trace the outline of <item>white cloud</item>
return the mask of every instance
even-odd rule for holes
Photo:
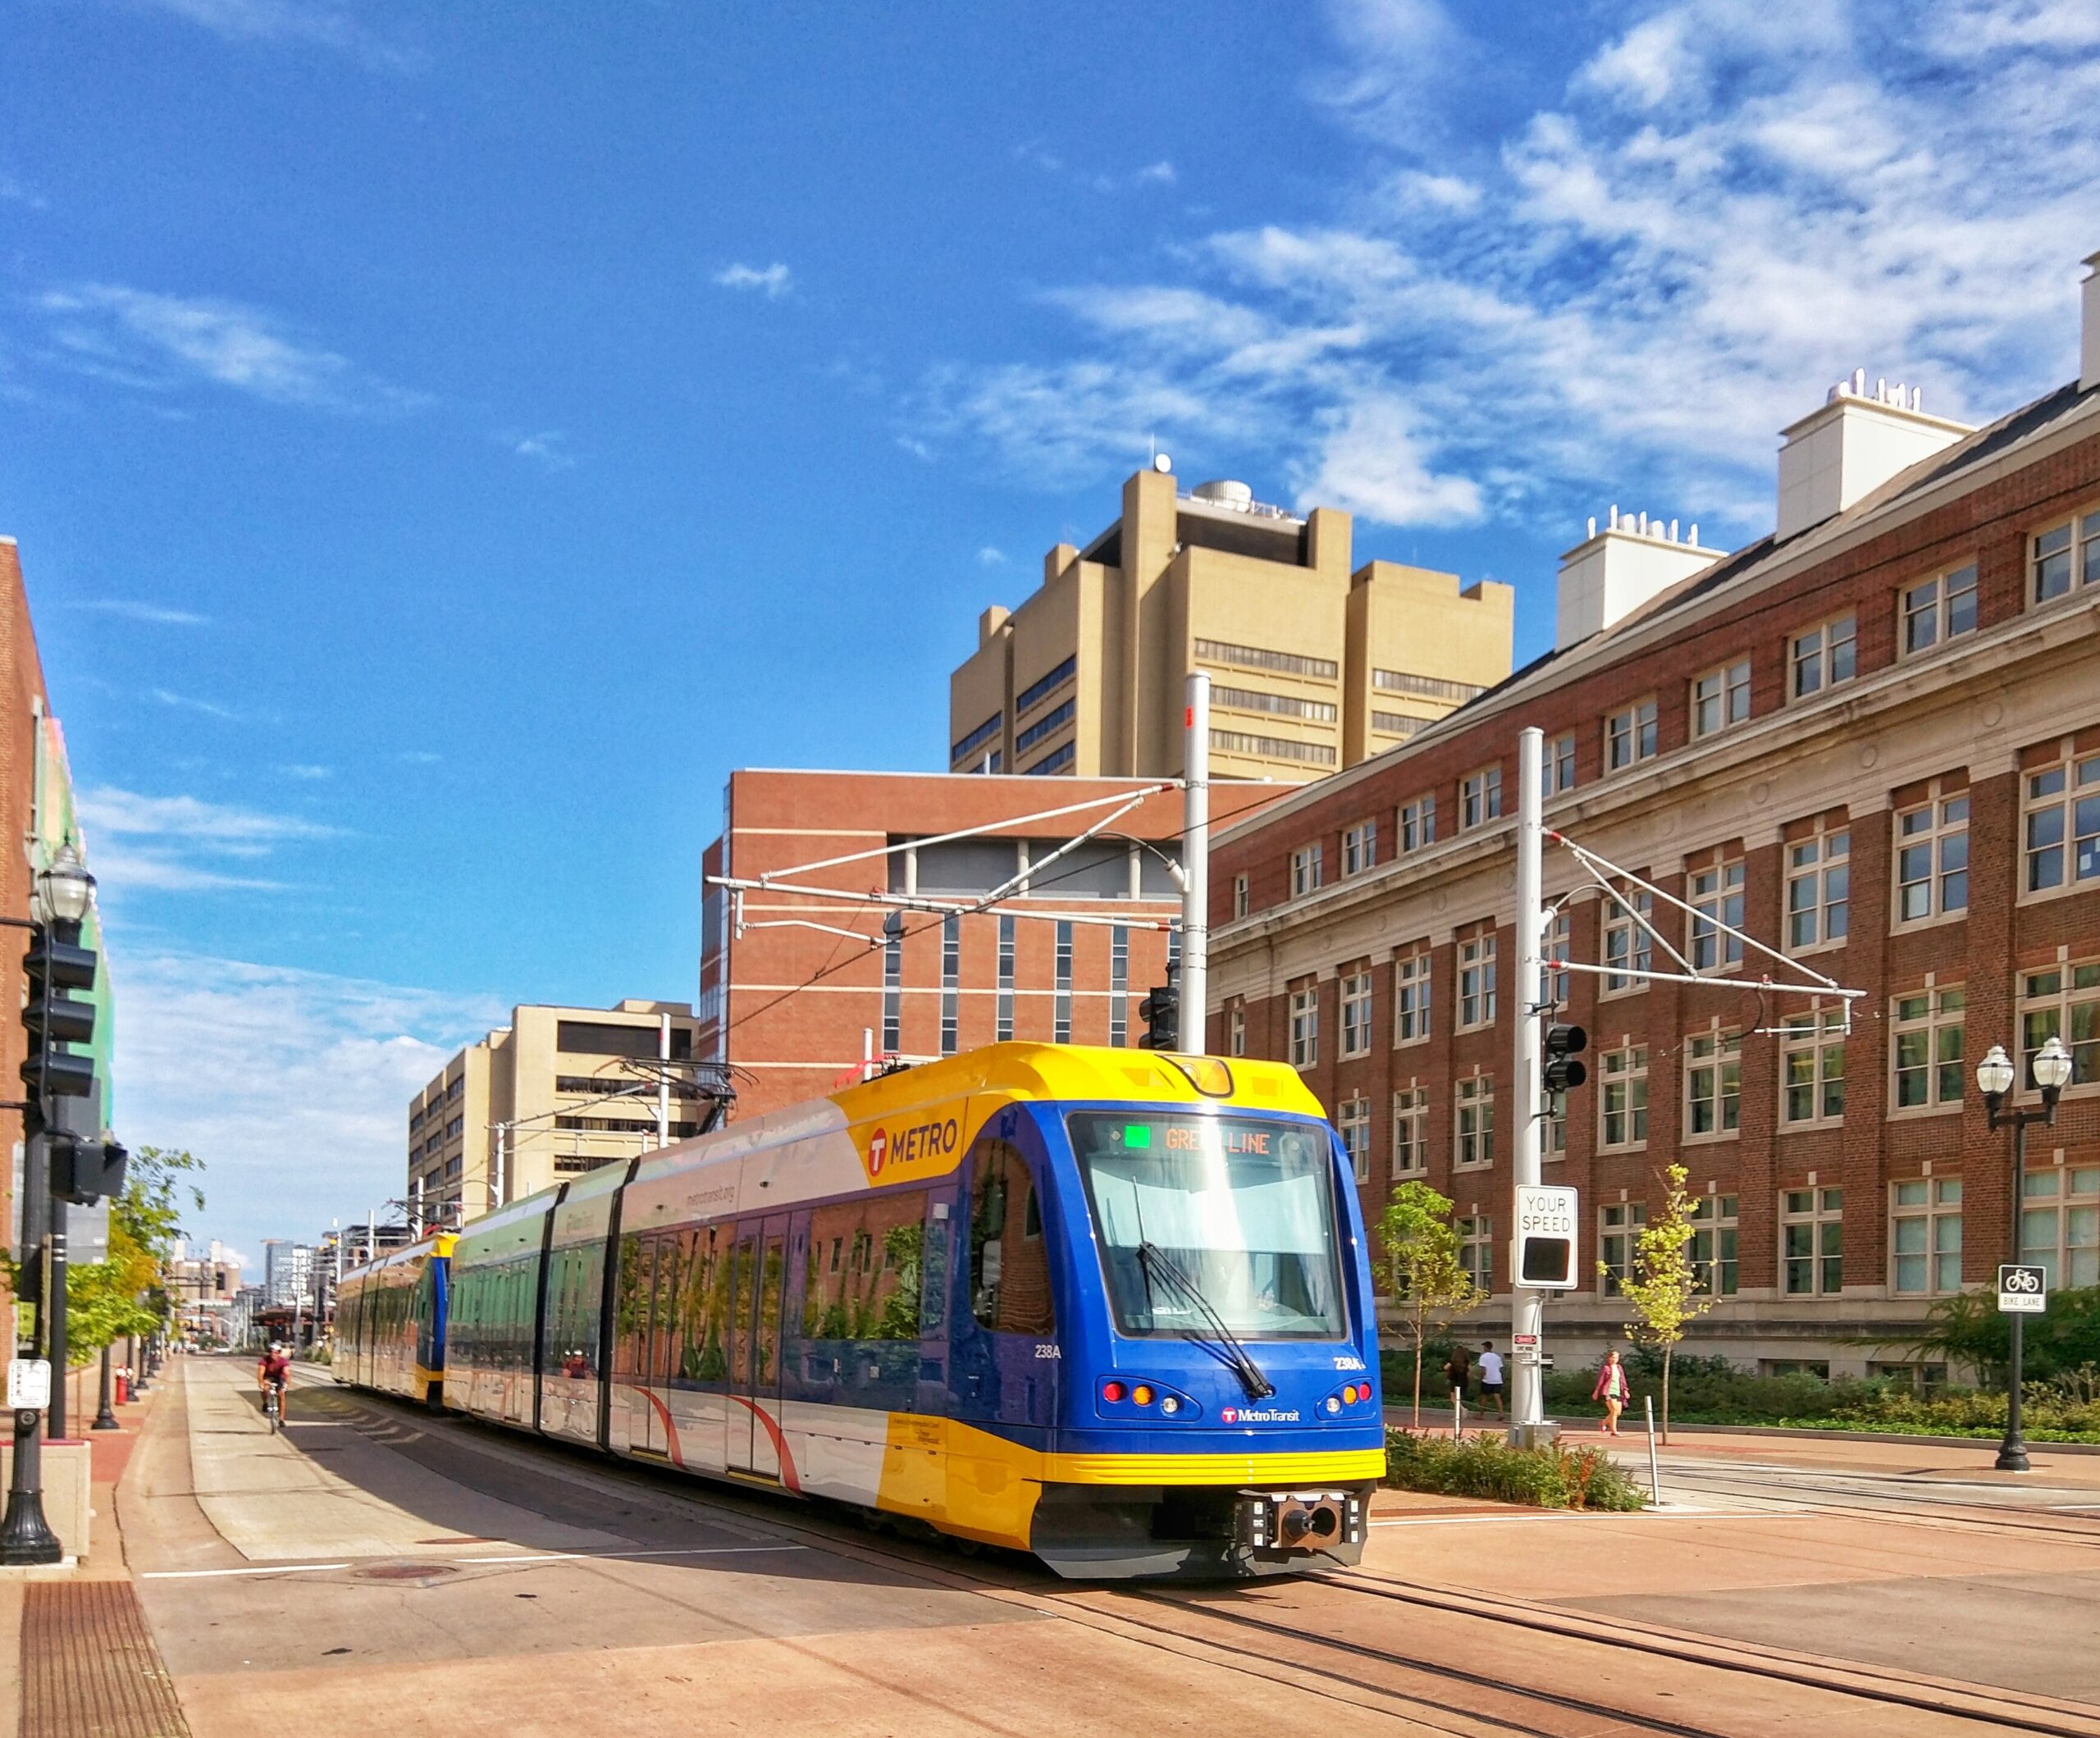
[[[157,798],[107,786],[84,788],[78,797],[82,814],[91,827],[112,837],[198,842],[221,848],[267,846],[289,840],[311,840],[335,837],[336,829],[298,818],[272,815],[185,796]]]
[[[793,285],[792,273],[784,263],[775,262],[760,269],[740,262],[733,263],[714,275],[713,281],[718,285],[733,290],[759,291],[768,299],[780,299],[791,293]]]
[[[1178,179],[1174,164],[1162,158],[1137,171],[1133,179],[1138,183],[1170,185],[1175,185]]]
[[[1149,436],[1266,451],[1305,500],[1340,500],[1369,518],[1427,526],[1509,513],[1558,533],[1614,495],[1753,536],[1770,524],[1774,434],[1854,367],[1925,386],[1927,409],[1972,420],[1996,415],[2068,378],[2074,365],[2078,260],[2100,234],[2100,0],[1965,0],[1924,16],[1888,4],[1777,8],[1755,0],[1684,0],[1643,6],[1591,41],[1561,96],[1486,135],[1457,133],[1455,97],[1485,52],[1434,0],[1335,0],[1341,63],[1317,91],[1362,141],[1327,205],[1164,249],[1138,281],[1078,281],[1048,295],[1073,322],[1063,356],[936,369],[927,377],[912,432],[987,446],[1007,468],[1061,488],[1129,463]]]
[[[251,1246],[269,1236],[315,1237],[334,1216],[347,1220],[404,1192],[407,1102],[460,1043],[477,1038],[505,1015],[492,997],[456,996],[322,974],[171,951],[131,951],[120,928],[112,947],[122,1014],[116,1026],[116,1127],[128,1143],[187,1148],[205,1162],[206,1209],[186,1227],[194,1240],[217,1236]]]
[[[423,57],[410,49],[376,37],[344,8],[313,0],[139,0],[142,3],[194,24],[229,41],[313,45],[348,53],[372,65],[404,71],[420,67]]]
[[[548,471],[555,472],[573,468],[574,458],[566,451],[564,436],[558,431],[548,431],[512,440],[512,451],[518,456],[535,461]]]
[[[209,618],[194,612],[134,600],[93,600],[82,601],[74,607],[147,624],[196,627],[209,625]]]
[[[150,697],[161,705],[177,709],[192,711],[226,722],[238,722],[241,715],[237,712],[218,704],[185,696],[163,687],[154,687],[148,691]]]
[[[252,866],[287,845],[313,842],[338,837],[337,828],[296,817],[276,815],[189,796],[149,796],[109,786],[82,789],[77,802],[90,839],[90,862],[107,901],[141,891],[186,892],[283,891],[285,882],[253,872]]]
[[[988,568],[1007,565],[1008,558],[1003,551],[995,546],[985,545],[978,550],[976,559],[979,566]]]
[[[279,769],[287,776],[303,781],[317,781],[333,777],[333,769],[325,765],[295,763],[285,764]]]
[[[8,171],[0,170],[0,201],[21,204],[33,210],[46,210],[48,202],[18,177]]]
[[[276,318],[258,309],[221,299],[180,296],[107,284],[84,284],[43,294],[39,304],[52,322],[52,340],[63,359],[79,371],[141,390],[162,390],[201,381],[276,404],[340,410],[403,409],[423,402],[422,398],[363,376],[344,356],[289,335]]]

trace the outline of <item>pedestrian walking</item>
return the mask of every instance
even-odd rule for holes
[[[1491,1401],[1497,1416],[1505,1416],[1504,1397],[1504,1358],[1495,1350],[1492,1340],[1484,1341],[1479,1360],[1481,1407],[1484,1411]]]
[[[1471,1357],[1468,1350],[1463,1344],[1454,1344],[1443,1366],[1447,1388],[1463,1399],[1467,1397],[1471,1376]]]
[[[1605,1433],[1614,1436],[1619,1435],[1618,1419],[1630,1397],[1630,1386],[1616,1348],[1608,1349],[1593,1390],[1592,1399],[1602,1401],[1606,1409]]]

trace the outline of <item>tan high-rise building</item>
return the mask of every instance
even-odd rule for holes
[[[1350,515],[1322,507],[1302,518],[1257,502],[1243,483],[1209,482],[1183,495],[1171,474],[1156,470],[1136,473],[1124,485],[1122,515],[1082,550],[1061,543],[1045,555],[1042,586],[1013,611],[993,605],[980,617],[978,649],[951,676],[951,771],[1149,778],[1178,775],[1182,769],[1185,676],[1198,668],[1212,675],[1212,770],[1217,778],[1310,781],[1393,746],[1511,673],[1513,588],[1486,580],[1463,589],[1456,575],[1376,560],[1352,570]]]
[[[412,1216],[431,1225],[460,1223],[600,1165],[632,1157],[655,1144],[661,1132],[674,1141],[699,1133],[710,1102],[689,1079],[697,1024],[689,1004],[629,999],[608,1010],[536,1005],[514,1007],[512,1023],[460,1051],[412,1102],[409,1110],[406,1196]],[[660,1130],[656,1061],[667,1056],[679,1079],[670,1089],[667,1129]]]

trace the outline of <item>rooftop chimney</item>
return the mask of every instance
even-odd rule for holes
[[[979,623],[980,647],[988,644],[996,637],[1009,618],[1010,611],[1005,605],[993,604],[981,613]]]
[[[1915,463],[1949,446],[1971,431],[1967,426],[1924,413],[1921,389],[1878,379],[1869,393],[1863,368],[1830,388],[1824,405],[1783,431],[1778,463],[1778,536],[1782,541],[1834,516]]]
[[[1678,523],[1642,513],[1622,515],[1614,504],[1601,531],[1592,518],[1586,541],[1563,554],[1559,580],[1556,649],[1563,651],[1623,619],[1663,591],[1718,559],[1723,552],[1701,547],[1695,522],[1682,540],[1678,536]]]
[[[2084,261],[2089,272],[2082,285],[2081,365],[2079,383],[2081,390],[2090,390],[2100,385],[2100,253],[2095,253]]]

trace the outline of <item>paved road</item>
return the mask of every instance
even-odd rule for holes
[[[1172,1603],[1083,1592],[1007,1564],[990,1579],[953,1553],[879,1546],[801,1508],[625,1468],[303,1379],[285,1435],[267,1435],[244,1362],[179,1360],[119,1494],[125,1545],[148,1617],[199,1738],[439,1732],[454,1738],[737,1734],[1211,1734],[1221,1723],[1322,1734],[1627,1731],[1614,1719],[1512,1695],[1528,1685],[1732,1733],[1967,1734],[1976,1721],[1831,1699],[1828,1693],[1463,1613],[1423,1610],[1320,1581],[1175,1593]],[[1976,1526],[1952,1511],[1933,1523],[1773,1498],[1769,1474],[1748,1498],[1720,1489],[1738,1470],[1709,1461],[1712,1490],[1669,1512],[1620,1517],[1516,1514],[1436,1499],[1381,1498],[1367,1570],[1436,1588],[1474,1588],[1589,1622],[1594,1614],[2097,1701],[2090,1661],[2100,1540]]]

